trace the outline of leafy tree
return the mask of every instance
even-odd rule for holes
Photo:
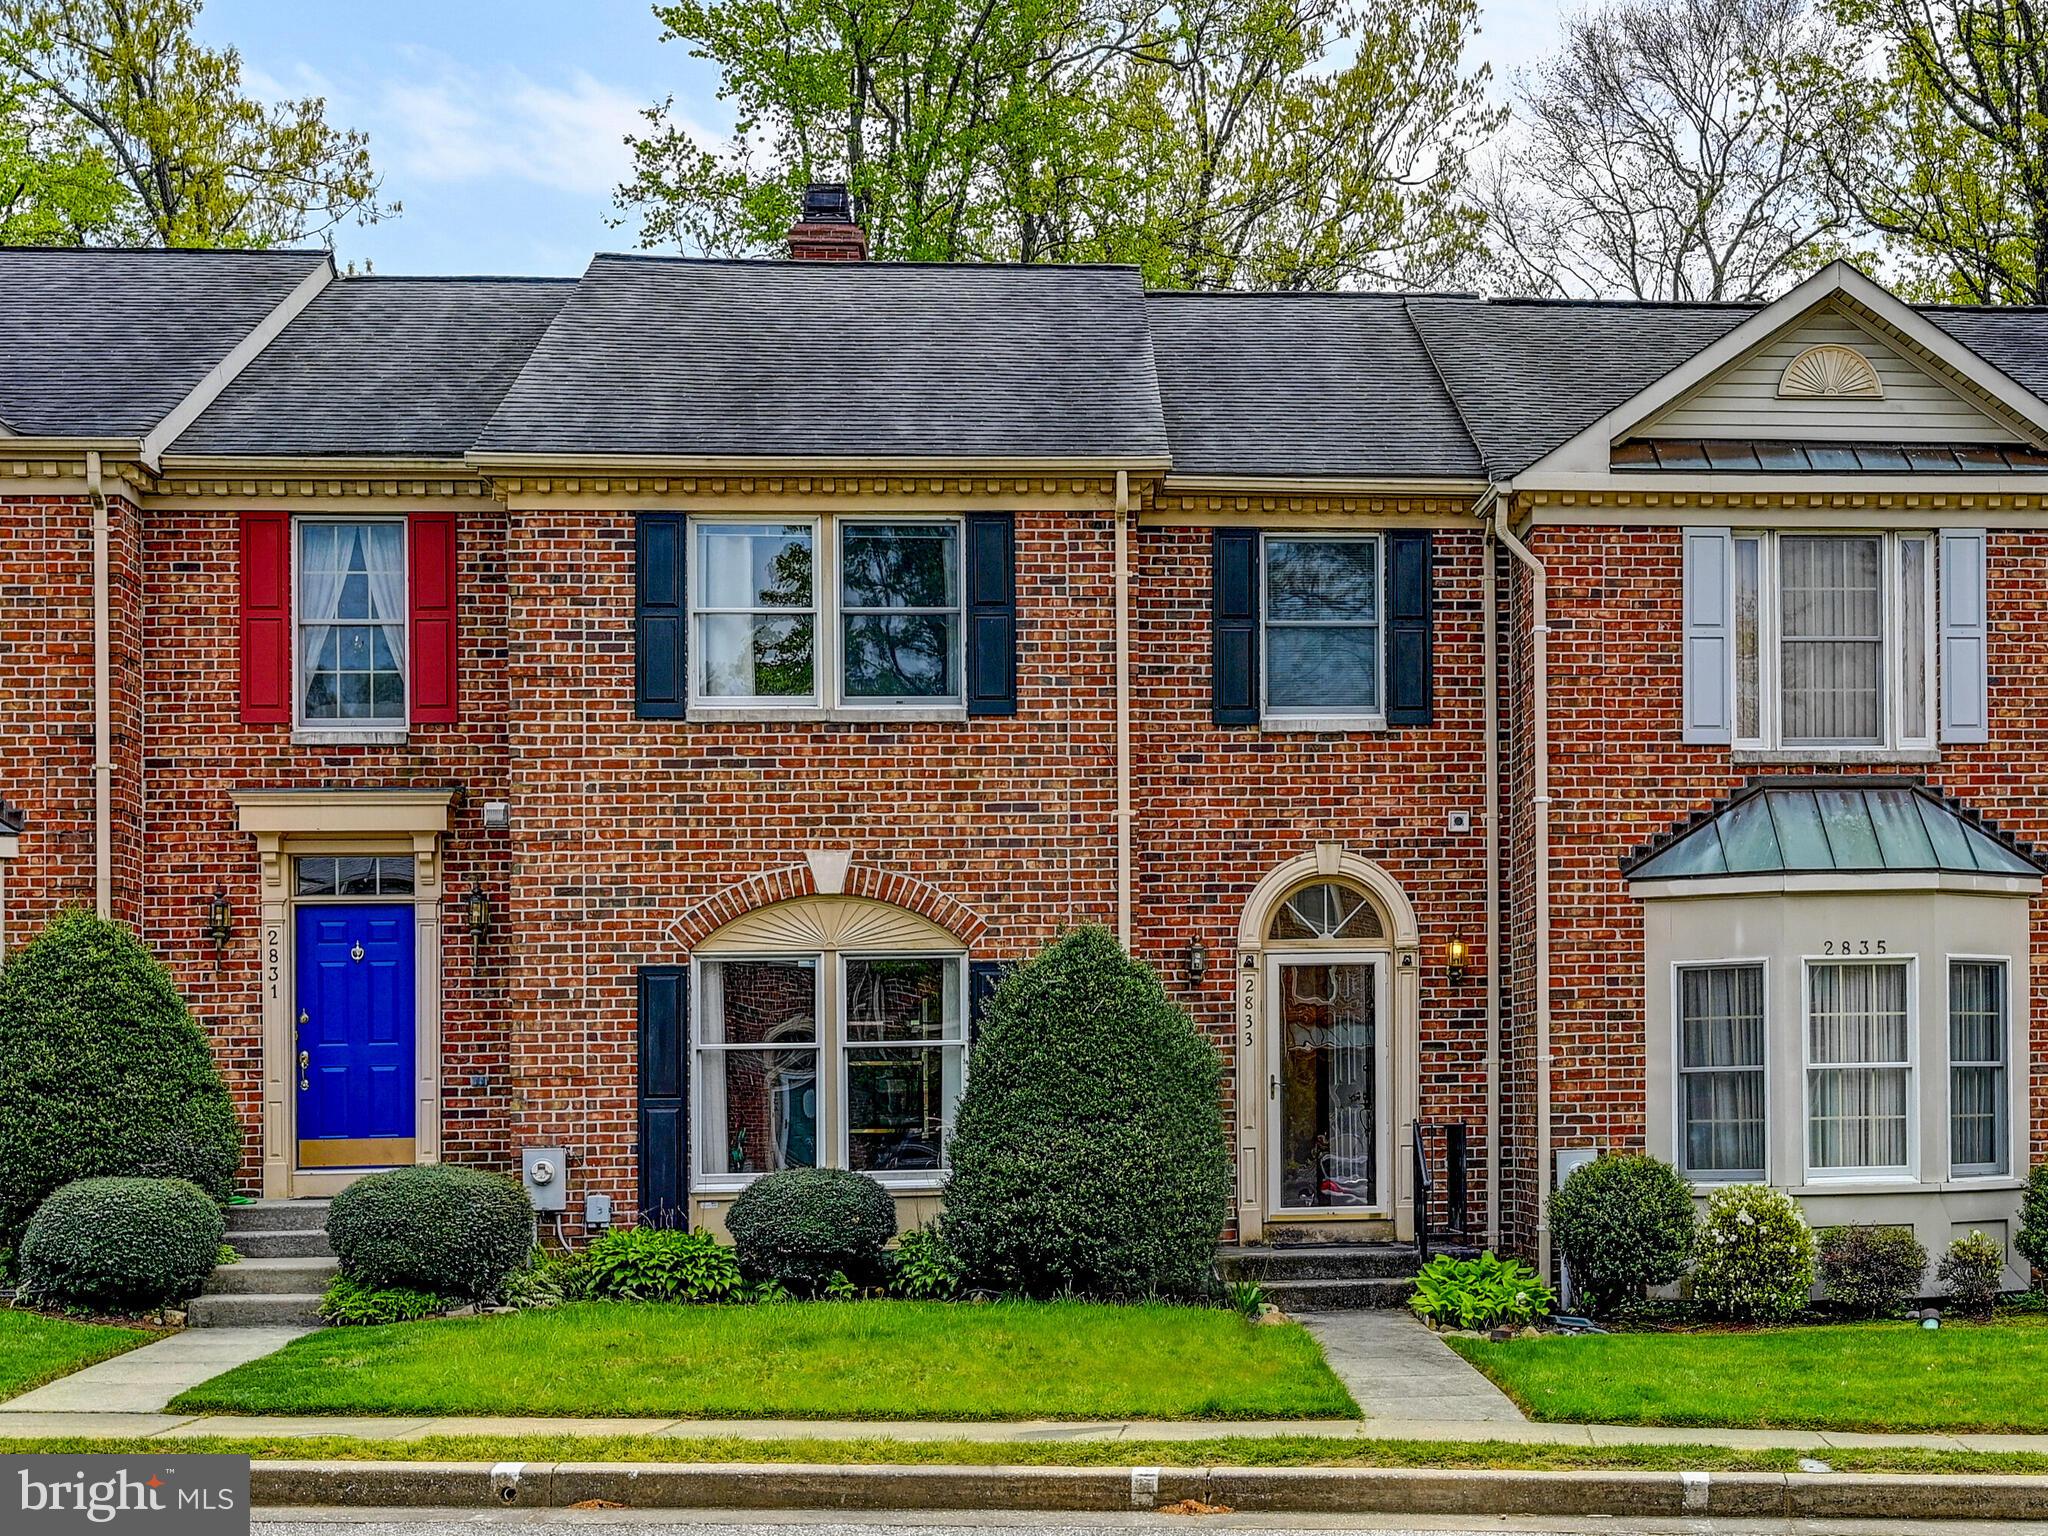
[[[1603,8],[1568,16],[1559,52],[1518,82],[1515,132],[1483,178],[1498,282],[1511,290],[1558,297],[1627,295],[1638,299],[1715,301],[1766,298],[1842,250],[1846,217],[1827,175],[1822,143],[1840,98],[1838,30],[1806,0],[1617,0]]]
[[[203,47],[192,34],[200,0],[0,0],[0,85],[40,92],[38,100],[66,118],[64,136],[82,141],[117,177],[127,196],[90,232],[133,243],[169,246],[264,246],[325,236],[348,218],[369,223],[398,212],[398,204],[380,204],[365,134],[328,125],[324,99],[311,97],[267,105],[245,94],[239,53]]]
[[[0,245],[78,245],[107,236],[117,227],[129,198],[110,161],[60,112],[52,113],[43,92],[0,84]]]
[[[1882,55],[1888,68],[1881,77],[1842,75],[1842,107],[1828,147],[1830,171],[1864,223],[1882,235],[1915,298],[1983,303],[2048,303],[2048,6],[2032,0],[1838,0],[1841,12],[1869,52]]]
[[[874,256],[898,259],[1118,260],[1138,263],[1153,284],[1324,288],[1355,281],[1435,283],[1475,250],[1480,220],[1463,196],[1470,153],[1499,120],[1485,99],[1486,70],[1464,73],[1460,61],[1475,22],[1475,0],[958,0],[685,0],[655,6],[665,34],[718,65],[737,125],[728,147],[707,148],[664,102],[648,110],[649,131],[633,140],[635,172],[615,197],[622,221],[638,216],[642,243],[733,253],[774,249],[792,221],[805,182],[848,180]]]

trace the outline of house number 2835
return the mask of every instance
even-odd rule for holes
[[[1824,941],[1823,954],[1829,956],[1858,956],[1883,955],[1887,953],[1887,940],[1862,938]]]

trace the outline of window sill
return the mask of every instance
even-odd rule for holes
[[[1350,716],[1346,715],[1314,716],[1270,715],[1262,717],[1259,728],[1268,734],[1309,733],[1375,733],[1387,731],[1385,716]]]
[[[404,746],[409,742],[409,732],[405,729],[363,730],[294,728],[291,739],[294,745],[315,746]]]
[[[914,723],[962,723],[969,718],[963,703],[925,706],[842,708],[803,707],[784,709],[742,705],[691,705],[684,723],[741,723],[764,724],[803,723],[891,724]]]
[[[943,1196],[947,1182],[946,1175],[940,1175],[937,1179],[921,1178],[914,1181],[899,1181],[888,1176],[870,1174],[892,1197],[914,1198]],[[728,1201],[744,1191],[754,1182],[770,1175],[758,1174],[744,1177],[736,1181],[722,1179],[715,1183],[705,1182],[690,1190],[691,1198],[708,1201]]]
[[[1739,766],[1930,765],[1940,763],[1939,748],[1814,748],[1764,749],[1738,748],[1732,752],[1732,761]]]

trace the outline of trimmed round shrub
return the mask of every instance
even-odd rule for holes
[[[113,1312],[148,1312],[195,1295],[215,1265],[226,1225],[219,1204],[190,1181],[165,1178],[99,1177],[72,1182],[49,1195],[27,1223],[19,1256],[24,1291],[36,1301]]]
[[[1693,1297],[1714,1313],[1736,1321],[1779,1322],[1793,1319],[1809,1307],[1816,1273],[1815,1237],[1794,1200],[1763,1185],[1730,1185],[1714,1192],[1699,1227],[1692,1281]]]
[[[1694,1247],[1696,1223],[1691,1187],[1672,1167],[1645,1154],[1606,1155],[1576,1169],[1550,1199],[1550,1226],[1557,1245],[1569,1266],[1572,1284],[1587,1312],[1602,1316],[1627,1303],[1641,1299],[1647,1286],[1667,1284],[1681,1276]]]
[[[772,1281],[799,1295],[818,1295],[836,1274],[861,1285],[879,1277],[883,1250],[896,1233],[895,1202],[877,1181],[863,1174],[838,1169],[789,1169],[756,1179],[733,1200],[726,1223],[747,1279],[757,1282]]]
[[[345,1276],[372,1290],[412,1289],[472,1303],[495,1295],[509,1274],[524,1262],[533,1244],[533,1212],[523,1186],[507,1176],[459,1166],[429,1165],[395,1169],[361,1179],[333,1198],[325,1228]]]
[[[1828,1302],[1847,1315],[1860,1318],[1896,1317],[1919,1295],[1929,1256],[1909,1228],[1866,1225],[1845,1225],[1826,1228],[1819,1235],[1818,1263]]]
[[[1949,1304],[1957,1311],[1972,1318],[1988,1318],[2002,1288],[2005,1256],[2002,1244],[1982,1231],[1973,1231],[1952,1242],[1938,1269],[1938,1278],[1949,1287]]]
[[[987,1006],[958,1113],[941,1231],[973,1286],[1038,1296],[1069,1292],[1112,1298],[1209,1296],[1217,1290],[1212,1265],[1231,1197],[1232,1167],[1224,1132],[1218,1053],[1166,995],[1154,972],[1125,953],[1109,930],[1093,925],[1070,932],[1003,979]]]
[[[108,1175],[186,1179],[218,1201],[228,1197],[242,1148],[241,1131],[201,1030],[179,997],[168,975],[127,928],[74,910],[57,916],[0,968],[0,1247],[16,1247],[31,1215],[51,1192],[76,1180]]]
[[[2032,1167],[2022,1199],[2020,1228],[2014,1246],[2035,1270],[2048,1275],[2048,1162]]]

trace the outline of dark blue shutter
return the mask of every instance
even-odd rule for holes
[[[989,1003],[1001,980],[1005,967],[1004,963],[989,961],[970,961],[969,966],[969,1004],[967,1037],[970,1045],[978,1040],[983,1019]]]
[[[1390,726],[1426,726],[1433,721],[1432,656],[1432,535],[1427,531],[1400,531],[1386,535],[1387,567],[1386,674],[1386,719]]]
[[[689,996],[687,966],[643,966],[638,974],[638,1145],[640,1222],[651,1225],[688,1226],[689,1150],[688,1125]]]
[[[1259,537],[1257,529],[1215,528],[1212,534],[1212,713],[1217,725],[1257,724],[1259,720],[1258,651],[1261,614],[1258,589]]]
[[[1014,517],[1007,513],[975,513],[965,518],[967,712],[973,716],[1003,716],[1016,714],[1016,622]]]
[[[636,526],[636,715],[641,718],[678,719],[685,717],[688,694],[686,652],[687,621],[685,576],[687,523],[684,513],[642,513]]]

